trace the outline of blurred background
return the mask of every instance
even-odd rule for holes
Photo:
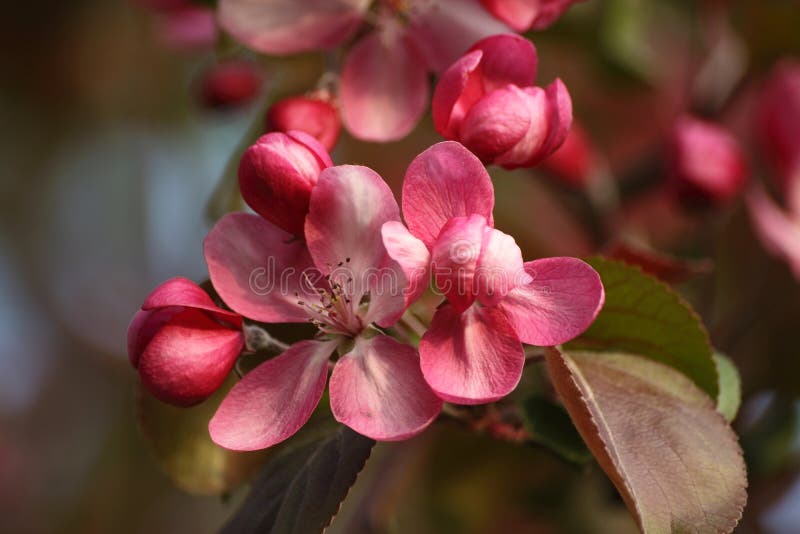
[[[138,398],[137,376],[126,359],[125,333],[130,319],[152,287],[177,274],[200,281],[206,277],[200,244],[221,205],[231,205],[230,164],[241,144],[259,130],[268,98],[310,90],[325,67],[321,58],[311,55],[285,60],[253,59],[222,37],[209,47],[141,2],[119,0],[50,1],[6,4],[0,26],[0,149],[3,165],[0,195],[0,532],[215,532],[245,493],[232,487],[246,476],[227,472],[225,455],[204,442],[208,407],[194,408],[190,419]],[[787,265],[766,252],[754,233],[741,194],[724,203],[687,203],[667,182],[665,143],[676,117],[688,111],[726,126],[746,148],[752,183],[770,183],[772,173],[753,139],[752,110],[761,82],[779,59],[800,58],[800,3],[793,0],[592,0],[577,6],[549,30],[529,35],[540,51],[539,85],[559,75],[569,87],[586,148],[582,157],[532,171],[492,171],[497,192],[496,226],[515,236],[526,258],[597,253],[623,237],[692,262],[678,287],[703,316],[715,346],[734,360],[741,371],[744,403],[735,427],[741,436],[750,474],[750,500],[738,532],[800,533],[800,309],[800,284]],[[573,465],[542,449],[500,442],[444,422],[409,443],[379,445],[332,530],[343,532],[488,533],[633,532],[636,528],[613,488],[596,465]],[[335,162],[372,165],[397,191],[411,158],[439,139],[428,117],[406,140],[386,145],[364,144],[344,134],[332,156]],[[257,60],[260,81],[238,106],[214,97],[209,77],[224,59]]]

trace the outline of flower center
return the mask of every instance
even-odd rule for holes
[[[354,337],[360,333],[365,327],[359,312],[361,302],[354,302],[355,287],[352,272],[348,267],[351,258],[346,258],[344,262],[339,262],[332,274],[325,276],[327,288],[316,288],[317,302],[302,300],[296,302],[305,309],[312,323],[317,326],[320,331],[327,334]],[[295,296],[300,297],[299,293]]]

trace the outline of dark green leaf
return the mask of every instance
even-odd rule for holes
[[[606,302],[597,319],[585,333],[565,346],[568,351],[615,351],[635,354],[653,359],[674,368],[690,377],[696,384],[713,398],[718,395],[717,371],[707,333],[698,316],[679,294],[665,284],[653,277],[645,274],[637,267],[604,258],[595,257],[588,260],[601,276],[606,292]]]
[[[332,520],[370,454],[374,441],[358,434],[346,427],[340,426],[331,434],[324,434],[301,445],[286,448],[269,461],[253,486],[244,503],[222,530],[223,534],[248,534],[252,533],[287,534],[313,534],[322,532]]]

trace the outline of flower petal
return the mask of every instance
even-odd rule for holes
[[[484,306],[494,306],[510,291],[520,283],[524,275],[522,254],[513,237],[495,229],[487,229],[484,233],[480,256],[478,262],[474,282],[475,291],[478,299]]]
[[[439,72],[443,71],[469,48],[475,42],[490,35],[509,32],[509,28],[494,18],[479,4],[478,0],[437,0],[433,2],[418,2],[411,11],[408,30],[414,42],[420,44],[419,48],[429,69]]]
[[[428,98],[428,83],[426,69],[402,31],[374,31],[360,40],[349,53],[343,69],[340,88],[340,98],[343,123],[355,137],[363,140],[380,142],[396,140],[405,136],[415,127],[425,110]]]
[[[219,0],[219,19],[221,26],[237,40],[255,50],[266,54],[285,55],[321,49],[333,48],[344,41],[353,34],[361,23],[363,15],[370,4],[369,0]]]
[[[411,234],[400,221],[389,221],[382,226],[381,230],[384,245],[390,257],[398,262],[405,276],[407,285],[405,289],[405,307],[417,300],[429,285],[428,275],[430,266],[430,254],[424,243]]]
[[[479,215],[473,215],[469,217],[456,217],[450,220],[443,228],[431,251],[433,273],[437,289],[442,292],[455,309],[460,312],[468,308],[474,301],[475,297],[474,278],[476,269],[481,253],[484,232],[487,228],[486,218]]]
[[[138,369],[144,386],[154,395],[162,401],[181,406],[188,406],[203,400],[217,390],[231,370],[244,345],[243,333],[239,330],[225,328],[201,310],[187,309],[173,317],[155,333],[139,358]]]
[[[437,310],[429,329],[423,336],[419,345],[422,372],[427,382],[440,397],[449,402],[465,404],[478,404],[492,402],[505,396],[515,388],[520,379],[525,359],[521,344],[504,314],[498,308],[474,306],[459,314],[452,306],[446,305]]]
[[[138,362],[141,355],[147,345],[161,328],[170,321],[172,317],[185,309],[179,306],[177,307],[168,307],[155,310],[139,310],[134,316],[128,328],[127,335],[127,347],[129,360],[134,368],[138,367]]]
[[[336,419],[359,433],[376,440],[391,441],[410,438],[425,429],[437,416],[441,410],[442,402],[427,385],[420,370],[419,357],[413,348],[386,336],[379,335],[370,339],[358,338],[352,351],[341,358],[334,368],[330,382],[331,409]]]
[[[599,276],[593,268],[577,258],[555,257],[525,263],[524,268],[530,279],[512,290],[498,305],[506,314],[522,342],[540,346],[552,346],[571,340],[587,329],[594,320],[602,307],[605,297],[604,290]]]
[[[774,254],[783,258],[790,266],[796,278],[800,279],[800,214],[793,220],[773,202],[761,188],[754,188],[746,197],[748,208],[753,225],[758,235],[766,247]]]
[[[522,88],[532,86],[536,78],[538,63],[538,56],[535,46],[528,40],[516,34],[507,33],[499,35],[492,35],[475,43],[470,50],[480,50],[483,54],[479,69],[479,74],[486,93],[509,85],[515,85]]]
[[[481,97],[467,113],[461,125],[459,135],[461,142],[483,161],[490,162],[496,157],[509,151],[523,139],[531,128],[532,117],[527,108],[528,95],[516,86],[510,85],[506,87],[495,90]]]
[[[544,29],[552,24],[572,5],[583,0],[481,0],[482,4],[499,19],[509,25],[517,32],[525,32],[531,29],[538,30]]]
[[[451,141],[437,143],[416,157],[407,170],[403,186],[402,206],[405,219],[410,231],[430,248],[436,240],[442,228],[451,218],[476,214],[485,217],[489,225],[493,224],[492,212],[494,205],[494,192],[491,180],[483,165],[477,157],[459,143]]]
[[[326,150],[332,150],[338,139],[341,125],[338,111],[328,99],[306,96],[293,96],[281,100],[270,107],[267,114],[266,121],[267,129],[285,132],[296,130],[314,137]]]
[[[432,99],[432,113],[435,129],[444,137],[448,139],[457,139],[463,118],[472,106],[485,93],[479,76],[473,75],[484,54],[479,49],[468,53],[450,66],[441,76],[436,86]]]
[[[145,300],[142,306],[142,310],[154,310],[160,308],[178,306],[195,308],[210,311],[238,326],[241,325],[241,317],[237,314],[217,307],[208,294],[192,281],[183,277],[175,277],[166,281],[156,288]]]
[[[245,316],[261,322],[304,322],[309,320],[305,310],[297,304],[297,293],[307,296],[315,295],[312,285],[304,277],[303,272],[313,279],[319,275],[304,244],[293,240],[292,236],[256,215],[243,213],[234,213],[225,216],[217,222],[204,241],[204,253],[213,286],[228,306]]]
[[[306,340],[295,344],[282,354],[259,365],[232,388],[209,423],[209,430],[212,440],[219,445],[228,449],[245,451],[263,449],[276,444],[292,436],[308,421],[322,396],[327,378],[328,358],[335,347],[335,342],[322,342]]]

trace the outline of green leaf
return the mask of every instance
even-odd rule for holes
[[[746,499],[746,478],[744,461],[735,435],[710,398],[683,375],[671,368],[647,358],[619,353],[562,353],[555,349],[547,349],[546,360],[553,383],[575,425],[602,468],[617,488],[644,533],[731,532],[739,521]]]
[[[719,393],[717,397],[717,410],[729,421],[733,421],[737,414],[741,401],[741,386],[740,377],[737,369],[731,360],[726,356],[720,353],[715,353],[713,357],[716,365],[719,378]]]
[[[717,371],[707,333],[698,316],[681,296],[664,283],[649,275],[644,274],[639,268],[605,258],[595,257],[587,260],[600,274],[606,293],[605,305],[591,327],[582,335],[564,346],[569,351],[616,351],[641,355],[663,363],[685,374],[714,399],[718,393]]]
[[[533,441],[552,450],[566,460],[575,463],[586,463],[591,459],[591,455],[564,408],[543,397],[537,396],[530,396],[522,402],[522,417],[525,428],[531,435]]]
[[[367,460],[375,441],[358,434],[344,426],[339,426],[335,432],[321,435],[306,441],[303,445],[286,448],[267,463],[244,503],[222,530],[223,534],[257,533],[262,534],[308,534],[321,533],[330,523]]]
[[[160,466],[176,486],[192,494],[205,495],[219,495],[229,492],[249,479],[260,468],[270,451],[236,452],[224,449],[212,442],[208,433],[208,422],[235,381],[229,377],[225,384],[211,397],[199,405],[189,408],[180,408],[161,402],[140,387],[137,396],[137,415],[142,432],[151,446]]]

